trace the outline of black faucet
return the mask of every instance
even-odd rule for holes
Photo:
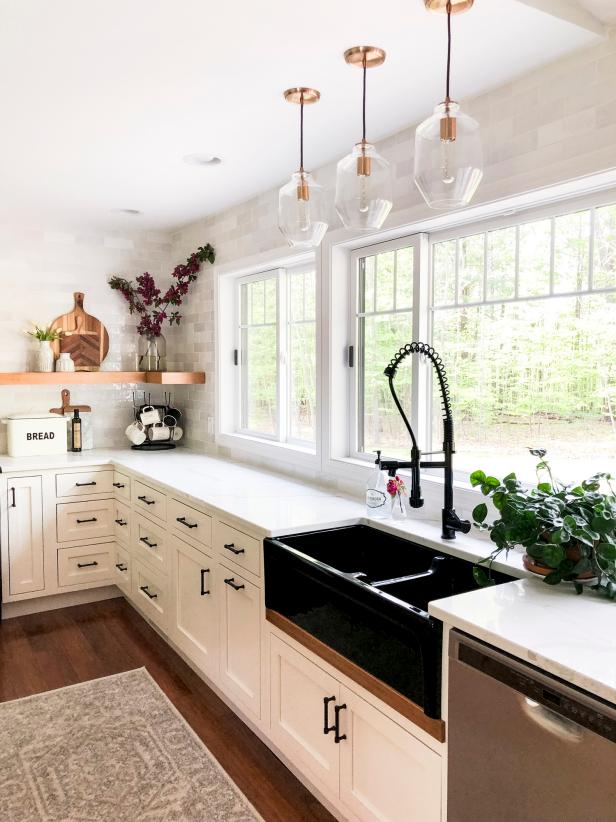
[[[381,467],[388,472],[390,477],[394,477],[399,469],[411,468],[411,490],[408,502],[412,508],[421,508],[424,503],[421,493],[421,468],[444,468],[444,506],[442,510],[442,539],[455,539],[456,532],[469,533],[471,526],[470,522],[459,518],[453,506],[453,477],[452,458],[455,451],[453,423],[448,383],[444,366],[440,357],[430,345],[420,342],[412,342],[402,347],[391,361],[383,373],[388,377],[391,394],[411,438],[412,444],[410,461],[388,460],[380,460]],[[437,461],[423,461],[415,435],[395,391],[394,380],[398,367],[405,358],[412,354],[424,355],[429,359],[435,369],[441,394],[444,432],[442,453],[444,459]]]

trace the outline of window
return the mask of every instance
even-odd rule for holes
[[[579,479],[605,467],[616,459],[616,205],[608,205],[449,238],[433,238],[432,251],[433,302],[432,309],[433,344],[447,367],[456,424],[457,469],[466,473],[480,467],[498,474],[510,469],[527,476],[530,465],[526,447],[547,447],[552,464],[564,479]],[[434,443],[440,442],[442,426],[435,397],[432,429]]]
[[[314,265],[274,270],[242,279],[238,282],[239,326],[239,429],[241,433],[285,443],[314,446],[316,439],[316,282]]]
[[[358,457],[379,449],[389,456],[409,455],[408,434],[392,401],[387,381],[383,374],[385,367],[401,346],[413,339],[414,319],[414,296],[416,268],[416,244],[414,238],[406,238],[400,242],[383,244],[359,251],[354,256],[355,278],[355,294],[352,302],[353,350],[356,359],[352,397],[352,414],[355,424],[351,432],[351,453]],[[410,413],[412,408],[413,363],[409,361],[401,366],[396,379],[396,388],[401,401]]]

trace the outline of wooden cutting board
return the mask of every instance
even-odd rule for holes
[[[100,320],[89,314],[84,309],[84,292],[74,292],[75,305],[72,311],[57,318],[52,324],[52,328],[62,331],[60,339],[52,344],[56,358],[62,353],[69,353],[74,362],[76,371],[98,371],[101,364],[109,351],[109,337],[106,329]]]

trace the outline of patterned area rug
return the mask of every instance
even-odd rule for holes
[[[144,668],[17,700],[0,704],[0,820],[6,822],[166,822],[253,822],[261,818],[177,711]]]

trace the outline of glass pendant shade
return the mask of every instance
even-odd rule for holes
[[[357,230],[374,230],[380,228],[389,214],[393,204],[393,184],[390,164],[380,156],[372,144],[365,142],[360,142],[354,146],[351,153],[338,162],[337,169],[335,204],[336,210],[345,227]]]
[[[299,248],[314,248],[320,244],[328,228],[328,224],[326,219],[325,194],[324,189],[317,183],[309,172],[299,171],[293,173],[289,182],[280,189],[279,194],[278,223],[281,231],[291,246]]]
[[[463,113],[457,103],[451,102],[437,105],[432,116],[419,125],[415,134],[414,178],[417,186],[427,204],[433,209],[451,209],[467,205],[474,195],[483,177],[483,152],[479,124],[471,117]]]

